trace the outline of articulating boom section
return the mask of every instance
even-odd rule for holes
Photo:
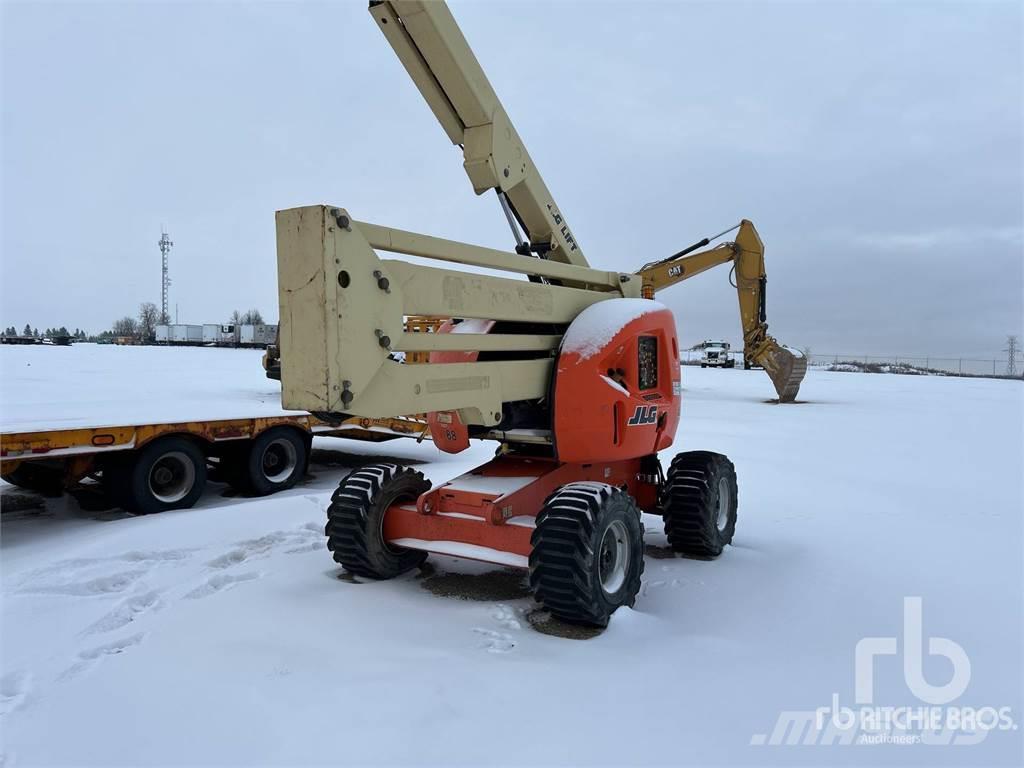
[[[521,252],[532,252],[546,259],[586,266],[587,261],[476,58],[445,3],[414,0],[378,0],[370,3],[370,12],[453,144],[463,147],[464,167],[477,195],[494,188],[505,197],[520,226],[525,230],[529,243]]]
[[[642,267],[638,273],[643,282],[644,295],[653,296],[655,292],[697,275],[716,266],[732,262],[744,336],[744,367],[755,365],[763,366],[775,386],[781,402],[792,402],[806,373],[806,359],[800,353],[782,346],[769,334],[766,319],[766,280],[763,244],[751,221],[743,219],[739,225],[736,240],[704,252],[690,253],[694,247],[688,248],[672,257]],[[708,241],[704,239],[696,247],[706,245]]]
[[[507,428],[517,414],[502,413],[507,403],[536,403],[547,398],[554,356],[567,326],[589,305],[611,298],[639,298],[641,285],[637,276],[544,260],[353,221],[346,211],[321,205],[277,212],[277,240],[281,318],[282,401],[285,407],[319,413],[343,413],[368,417],[455,411],[463,425]],[[374,249],[541,277],[566,284],[554,285],[417,265],[405,261],[381,259]],[[408,315],[495,320],[499,326],[465,333],[406,333],[403,320]],[[401,364],[395,352],[467,352],[465,362]]]

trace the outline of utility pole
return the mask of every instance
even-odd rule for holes
[[[1020,345],[1017,335],[1009,335],[1007,338],[1007,348],[1003,351],[1007,352],[1007,375],[1014,378],[1017,374],[1017,366],[1016,368],[1017,357],[1020,351]]]
[[[162,255],[162,279],[161,302],[161,324],[169,324],[170,320],[168,305],[169,291],[170,283],[168,261],[170,251],[173,244],[166,232],[161,227],[161,237],[158,242],[158,246]]]

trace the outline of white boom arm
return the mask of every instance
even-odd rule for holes
[[[505,197],[529,241],[529,250],[544,258],[587,267],[583,253],[471,49],[445,3],[416,0],[376,0],[370,3],[370,12],[453,144],[463,147],[465,169],[477,195],[494,188]]]

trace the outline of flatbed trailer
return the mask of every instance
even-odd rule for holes
[[[428,436],[426,422],[416,418],[351,418],[331,423],[310,414],[282,414],[256,417],[0,432],[0,475],[5,482],[51,496],[97,483],[113,504],[140,514],[193,506],[202,494],[211,472],[245,494],[262,496],[292,487],[306,473],[313,436],[331,436],[375,442],[396,438]]]

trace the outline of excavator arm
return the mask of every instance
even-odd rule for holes
[[[466,40],[445,3],[416,0],[375,0],[370,3],[370,12],[451,141],[463,149],[465,170],[477,195],[495,188],[505,209],[525,231],[527,242],[518,244],[517,252],[586,267],[587,260]]]
[[[806,372],[806,360],[800,353],[782,346],[769,334],[766,319],[766,279],[763,244],[753,224],[746,219],[739,224],[735,240],[706,251],[690,252],[709,243],[707,239],[669,258],[646,265],[638,271],[643,283],[643,295],[651,297],[658,291],[695,276],[716,266],[732,262],[744,336],[744,366],[758,365],[763,367],[773,382],[781,402],[793,402]]]

